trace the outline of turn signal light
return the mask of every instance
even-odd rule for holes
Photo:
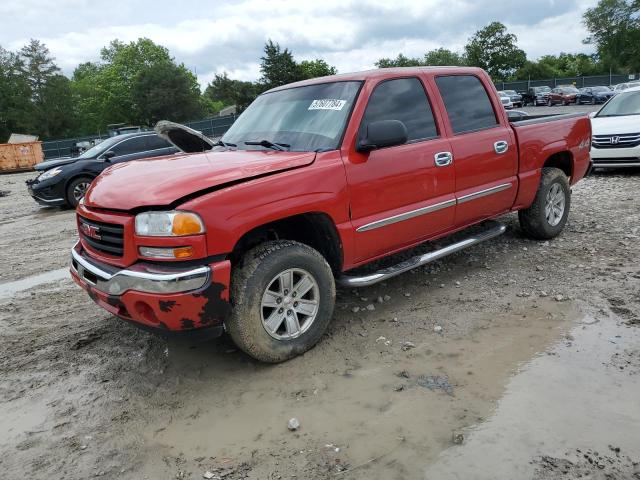
[[[170,248],[148,247],[139,247],[139,252],[141,256],[149,258],[166,259],[187,259],[193,257],[193,249],[190,245],[185,247]]]
[[[180,212],[174,216],[172,224],[172,234],[178,236],[193,235],[201,233],[203,230],[202,224],[199,218],[192,213]]]

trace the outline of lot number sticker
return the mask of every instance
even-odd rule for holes
[[[334,99],[317,99],[312,101],[311,105],[309,106],[308,110],[342,110],[342,109],[346,103],[346,100]]]

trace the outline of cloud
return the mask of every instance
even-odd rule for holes
[[[66,74],[70,74],[78,63],[98,60],[100,48],[116,38],[126,42],[145,36],[168,48],[173,56],[197,74],[203,87],[217,73],[225,71],[233,78],[252,80],[259,78],[259,58],[265,41],[270,38],[293,51],[297,60],[323,58],[343,72],[371,68],[380,57],[393,57],[400,53],[411,56],[421,56],[430,49],[442,47],[460,51],[474,31],[493,21],[502,21],[519,39],[519,44],[531,58],[562,51],[589,52],[593,49],[580,42],[586,35],[580,16],[596,0],[507,0],[500,2],[489,0],[396,0],[392,2],[380,0],[325,0],[321,1],[239,0],[216,3],[184,0],[178,4],[168,0],[125,2],[114,8],[112,3],[83,0],[58,0],[53,8],[46,0],[24,0],[20,2],[5,2],[0,7],[4,27],[0,33],[0,45],[16,50],[33,37],[45,42]]]

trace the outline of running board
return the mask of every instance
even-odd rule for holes
[[[399,275],[408,271],[435,261],[449,255],[503,234],[506,229],[505,225],[496,221],[489,221],[484,224],[488,227],[483,231],[452,244],[434,251],[418,256],[412,258],[390,267],[385,268],[369,274],[361,276],[355,276],[343,275],[338,280],[338,284],[345,287],[366,287]]]

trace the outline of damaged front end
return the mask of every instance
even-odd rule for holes
[[[231,310],[229,301],[230,263],[227,259],[200,266],[160,266],[149,263],[138,263],[129,268],[121,269],[101,263],[85,254],[82,244],[78,243],[73,247],[70,272],[75,282],[87,292],[94,302],[114,315],[144,328],[151,329],[164,333],[183,333],[199,331],[208,338],[218,336],[223,333],[223,325]]]

